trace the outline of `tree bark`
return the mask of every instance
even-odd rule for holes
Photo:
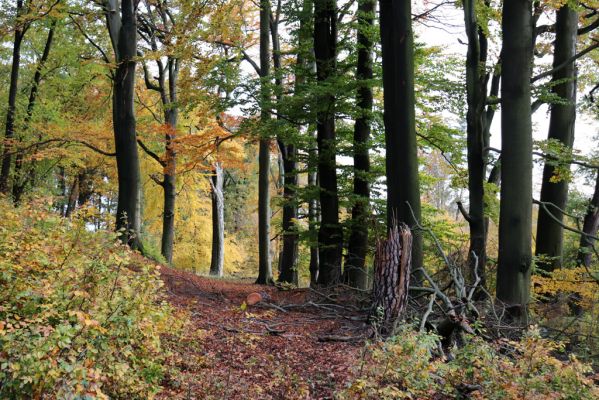
[[[412,233],[407,225],[394,222],[389,231],[387,240],[377,242],[374,267],[374,290],[373,290],[375,319],[382,319],[381,324],[384,331],[388,334],[392,334],[407,305],[411,268]]]
[[[584,218],[583,227],[583,232],[588,235],[596,236],[599,228],[599,170],[596,175],[594,194],[587,207],[587,211]],[[592,248],[594,244],[595,240],[589,236],[581,235],[580,244],[578,255],[578,264],[583,266],[590,267],[592,262],[593,252]]]
[[[297,263],[299,238],[295,224],[298,216],[297,204],[295,200],[297,183],[298,183],[296,157],[297,153],[295,145],[291,141],[278,136],[277,141],[281,156],[283,196],[284,200],[283,205],[282,227],[283,245],[279,262],[279,281],[298,285]],[[281,68],[281,53],[278,29],[281,3],[279,0],[276,15],[271,18],[271,30],[273,46],[273,63],[275,75],[275,84],[277,88],[277,101],[279,105],[282,100],[283,86],[280,74]],[[300,50],[297,63],[302,66],[305,62]],[[300,72],[300,80],[296,75],[296,94],[298,90],[297,86],[303,82]],[[304,22],[302,17],[300,24]]]
[[[574,61],[566,67],[555,72],[552,78],[554,84],[552,90],[565,104],[551,104],[548,139],[558,141],[568,148],[572,148],[574,140],[574,135],[576,112],[576,65]],[[563,236],[563,228],[541,207],[538,216],[536,240],[536,256],[539,257],[537,264],[543,270],[550,271],[562,265]],[[576,45],[578,21],[578,16],[576,11],[566,4],[557,11],[557,17],[555,26],[556,36],[554,50],[553,68],[559,65],[576,55]],[[558,209],[565,209],[568,196],[568,179],[560,179],[557,183],[551,180],[556,171],[554,166],[546,162],[544,167],[540,198],[540,201],[554,204],[557,208],[551,208],[552,214],[563,222],[563,215]]]
[[[321,223],[318,236],[319,250],[319,267],[318,284],[329,285],[339,282],[341,275],[341,260],[343,241],[342,229],[339,223],[339,205],[336,166],[335,97],[327,86],[335,75],[336,59],[336,30],[337,16],[335,0],[320,0],[315,2],[314,15],[314,47],[317,72],[317,80],[324,92],[318,100],[317,123],[318,169],[318,175],[320,187],[320,203]]]
[[[393,221],[397,220],[413,227],[421,217],[421,212],[415,120],[414,70],[413,39],[411,20],[411,4],[409,0],[380,0],[380,26],[382,50],[384,102],[384,116],[386,151],[387,209],[388,230],[392,228]],[[422,268],[422,238],[420,234],[415,234],[413,240],[411,266],[413,272]],[[421,278],[417,274],[416,279],[420,282]]]
[[[77,201],[79,197],[79,178],[78,174],[74,176],[72,185],[71,186],[64,216],[65,218],[69,218],[70,216],[76,208],[77,204]]]
[[[280,272],[279,281],[298,284],[297,264],[298,250],[298,239],[299,239],[295,222],[298,216],[297,205],[295,201],[297,183],[296,151],[295,146],[291,144],[286,145],[281,142],[279,145],[283,154],[284,176],[285,183],[283,195],[284,199],[282,223],[283,235],[283,248],[281,256]]]
[[[212,239],[212,253],[210,270],[210,274],[221,278],[224,274],[224,197],[223,188],[224,176],[222,166],[220,162],[214,163],[213,175],[210,179],[211,186],[212,214],[212,226],[213,230]]]
[[[270,165],[269,139],[265,137],[265,133],[261,133],[259,144],[259,241],[259,274],[256,283],[261,284],[270,284],[272,281],[272,269],[270,251],[270,220],[271,216],[270,205],[269,171]],[[270,91],[268,87],[268,81],[270,65],[269,36],[270,4],[270,0],[260,0],[260,73],[262,80],[262,85],[261,92],[262,99],[261,119],[263,127],[267,125],[270,119]]]
[[[113,121],[118,179],[118,196],[116,220],[116,228],[120,233],[120,239],[134,249],[139,249],[141,244],[140,231],[141,219],[140,172],[136,133],[136,122],[134,108],[135,77],[137,48],[137,22],[136,15],[137,11],[134,0],[122,0],[119,13],[118,0],[104,0],[104,4],[107,26],[114,52],[117,66],[114,76],[113,89]]]
[[[22,14],[23,10],[23,0],[17,0],[14,39],[13,43],[12,60],[9,88],[8,102],[6,118],[4,145],[1,169],[0,172],[0,192],[5,194],[9,192],[9,180],[11,171],[12,157],[12,151],[13,147],[11,143],[14,137],[14,130],[16,111],[16,102],[18,86],[20,66],[21,47],[22,41],[28,26],[23,24],[19,18]]]
[[[503,39],[503,54],[510,56],[510,62],[503,62],[502,67],[501,90],[502,106],[501,121],[502,153],[499,240],[499,255],[497,275],[497,298],[506,305],[511,316],[516,320],[527,322],[527,308],[530,296],[531,254],[532,166],[532,134],[530,92],[530,81],[533,51],[532,44],[532,16],[530,0],[505,0],[503,7],[502,27]]]
[[[32,84],[30,90],[27,109],[24,123],[23,132],[27,132],[31,120],[37,97],[39,86],[41,82],[43,69],[50,53],[53,42],[54,34],[56,27],[56,21],[53,21],[49,30],[48,34],[42,54],[35,71]],[[27,184],[30,179],[31,172],[25,175],[23,171],[24,152],[20,151],[16,154],[15,161],[15,168],[13,180],[12,194],[15,205],[19,204]],[[32,160],[29,171],[35,168],[35,164]]]
[[[166,134],[165,151],[165,161],[166,165],[164,169],[163,184],[164,203],[163,214],[163,223],[161,243],[161,253],[170,265],[173,257],[175,231],[174,227],[176,200],[176,153],[174,147],[174,141],[176,136],[177,118],[176,98],[165,105],[170,108],[167,112],[167,117],[168,133]]]
[[[319,257],[319,253],[318,232],[317,227],[320,220],[320,215],[318,202],[318,198],[310,198],[308,205],[309,226],[308,226],[310,242],[310,262],[309,266],[310,278],[310,285],[312,286],[317,285],[320,266]],[[317,149],[312,146],[309,150],[308,175],[307,183],[309,188],[318,188],[318,175],[313,165],[318,156]]]
[[[175,232],[174,226],[176,203],[176,170],[177,154],[174,146],[176,138],[179,111],[177,91],[180,61],[176,56],[168,55],[165,65],[160,57],[156,61],[157,74],[156,83],[152,81],[148,69],[144,63],[144,78],[147,89],[157,91],[160,97],[164,116],[164,122],[167,128],[165,136],[165,149],[164,158],[157,160],[163,168],[163,178],[159,185],[163,188],[164,199],[163,204],[162,222],[161,253],[169,264],[172,263]],[[142,36],[153,52],[159,53],[159,40],[165,47],[169,44],[163,36],[159,34],[161,22],[163,29],[174,29],[175,22],[167,17],[169,12],[167,4],[158,2],[154,6],[158,12],[154,13],[149,3],[147,5],[147,17],[144,23],[139,26],[140,31],[146,34]],[[157,22],[156,13],[161,20]]]
[[[354,155],[354,194],[356,201],[352,208],[352,214],[351,229],[348,246],[348,254],[345,269],[345,280],[350,286],[365,288],[367,284],[367,275],[365,260],[368,249],[368,223],[370,211],[370,192],[368,175],[370,171],[369,149],[368,142],[371,130],[373,95],[370,81],[373,77],[372,61],[373,43],[371,36],[371,31],[374,24],[376,0],[360,0],[358,4],[358,24],[357,35],[358,55],[356,77],[358,81],[357,100],[358,116],[355,121],[353,149]]]
[[[467,114],[467,149],[468,171],[469,206],[467,222],[469,223],[470,235],[470,244],[468,258],[471,280],[477,273],[481,280],[481,285],[485,286],[486,244],[486,234],[484,210],[484,182],[486,173],[485,112],[487,78],[484,73],[487,59],[487,40],[483,31],[479,28],[476,13],[474,0],[465,0],[463,5],[466,31],[468,39],[468,47],[466,65],[466,88],[468,109]]]

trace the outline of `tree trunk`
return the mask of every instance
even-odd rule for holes
[[[163,182],[164,200],[162,237],[161,244],[161,253],[169,264],[172,262],[174,248],[175,228],[174,230],[176,199],[176,166],[177,156],[174,145],[178,120],[177,91],[176,87],[178,74],[178,60],[169,59],[168,65],[169,73],[169,96],[163,96],[169,99],[162,105],[165,109],[165,119],[168,126],[168,130],[165,136],[165,162]],[[162,83],[163,90],[166,94],[166,89]]]
[[[382,327],[385,333],[392,334],[407,305],[411,268],[412,235],[410,229],[404,224],[399,225],[395,221],[388,232],[388,239],[377,242],[374,267],[374,288],[373,292],[374,304],[374,318]]]
[[[298,177],[297,179],[296,149],[294,143],[289,143],[284,139],[279,137],[277,141],[282,161],[282,171],[281,175],[282,181],[284,202],[283,207],[282,225],[283,245],[279,261],[279,281],[289,283],[298,284],[297,264],[298,250],[298,242],[299,238],[295,224],[298,215],[297,204],[295,200]],[[278,9],[275,16],[271,19],[271,28],[273,47],[273,62],[275,74],[275,83],[277,87],[277,101],[279,105],[282,100],[283,87],[280,74],[281,68],[281,53],[278,27],[279,21],[280,9]],[[300,53],[298,56],[298,64],[304,64],[303,58]],[[297,84],[302,83],[302,78],[298,83],[296,78]]]
[[[532,136],[530,90],[530,83],[532,60],[532,16],[530,0],[504,0],[502,25],[503,39],[503,54],[510,55],[510,62],[503,62],[501,84],[502,111],[501,115],[502,129],[501,133],[502,143],[501,190],[499,236],[499,255],[497,275],[497,298],[506,305],[511,316],[516,320],[527,322],[527,306],[530,298],[531,252],[532,167]]]
[[[280,141],[279,146],[283,155],[284,175],[285,184],[284,187],[284,199],[282,223],[283,235],[283,248],[281,256],[279,281],[298,284],[297,264],[298,250],[298,234],[295,225],[298,216],[296,200],[295,201],[297,183],[296,152],[294,144],[285,145]]]
[[[210,179],[211,186],[212,214],[212,226],[213,230],[212,239],[212,254],[210,270],[210,274],[221,278],[224,274],[224,199],[223,186],[224,178],[223,169],[221,163],[217,162],[214,164],[213,175]]]
[[[23,132],[27,132],[31,120],[37,97],[38,90],[42,77],[42,71],[49,56],[53,42],[54,34],[56,27],[56,20],[54,20],[49,29],[43,52],[35,71],[32,84],[30,91],[27,109],[24,123]],[[15,170],[14,174],[12,192],[15,205],[19,204],[27,184],[32,174],[24,174],[23,169],[23,163],[24,153],[20,150],[15,157]],[[32,160],[28,170],[30,171],[35,168],[35,164]]]
[[[373,77],[372,63],[373,43],[371,38],[376,4],[375,0],[360,0],[358,4],[358,30],[357,35],[358,55],[356,77],[359,83],[357,91],[357,100],[358,116],[355,120],[353,149],[354,153],[354,194],[356,201],[352,209],[352,216],[351,229],[348,246],[348,254],[345,269],[345,280],[350,286],[365,288],[367,284],[367,275],[365,260],[368,249],[368,223],[370,211],[370,193],[368,176],[370,169],[369,149],[368,142],[370,136],[373,101],[373,95],[370,81]]]
[[[390,0],[380,0],[380,26],[382,50],[384,100],[384,116],[386,151],[387,209],[388,230],[395,220],[414,226],[421,217],[421,210],[415,125],[414,63],[413,52],[413,38],[411,22],[411,4],[409,0],[394,1]],[[421,280],[418,270],[422,267],[422,236],[416,233],[413,238],[411,268],[416,274],[415,279]]]
[[[599,228],[599,170],[596,175],[594,194],[588,205],[583,225],[583,232],[588,235],[596,236]],[[590,267],[592,262],[593,252],[592,248],[595,241],[593,238],[583,235],[581,235],[580,244],[578,255],[578,264],[583,266]]]
[[[319,264],[318,284],[329,285],[339,282],[341,275],[341,260],[343,241],[342,229],[339,223],[339,207],[336,166],[335,98],[327,86],[335,75],[336,59],[336,28],[337,16],[335,0],[321,0],[315,2],[314,41],[314,47],[317,72],[317,79],[325,92],[318,100],[317,123],[318,167],[318,175],[320,186],[320,201],[321,223],[318,236],[320,266]]]
[[[308,226],[310,243],[310,262],[309,266],[310,276],[310,285],[312,286],[317,285],[320,265],[319,258],[319,248],[317,227],[320,221],[320,217],[318,202],[317,198],[310,198],[308,206],[309,228]],[[309,151],[308,174],[307,184],[309,189],[317,188],[318,184],[318,175],[314,168],[314,164],[317,160],[318,154],[317,149],[312,146]]]
[[[94,173],[94,169],[85,169],[78,174],[79,188],[78,204],[81,207],[88,203],[91,199],[94,193],[92,180],[90,179],[90,175]]]
[[[261,138],[259,144],[259,274],[256,283],[261,284],[270,284],[272,281],[272,271],[270,251],[270,220],[271,216],[270,205],[269,171],[270,165],[269,139],[265,137],[265,133],[261,133]],[[262,81],[262,99],[261,119],[263,128],[267,125],[270,119],[270,91],[268,87],[269,67],[270,62],[269,39],[270,4],[269,0],[260,0],[260,69]]]
[[[5,194],[9,192],[9,182],[12,159],[12,155],[13,147],[11,143],[14,137],[14,131],[16,108],[16,103],[20,65],[20,56],[22,40],[28,25],[23,25],[19,18],[23,10],[23,0],[17,0],[17,7],[15,23],[15,27],[9,88],[8,102],[6,118],[5,133],[5,137],[2,162],[0,173],[0,192]]]
[[[485,285],[486,243],[486,233],[484,211],[484,183],[486,171],[485,116],[486,90],[487,78],[484,73],[487,55],[487,38],[478,25],[474,0],[464,0],[464,11],[466,31],[468,39],[468,47],[466,65],[466,88],[468,108],[467,115],[467,148],[468,170],[469,210],[466,220],[469,224],[470,234],[470,246],[468,256],[471,279],[477,275],[482,278],[481,285]]]
[[[312,24],[314,16],[314,5],[312,0],[304,0],[303,4],[302,13],[300,17],[300,25],[296,79],[295,83],[297,95],[303,90],[302,86],[305,80],[305,75],[312,76],[316,76],[316,64],[313,60],[313,39]],[[310,286],[316,285],[318,280],[319,266],[318,230],[319,218],[319,210],[318,199],[312,195],[308,202],[308,223],[310,255],[309,269],[310,275]],[[318,163],[318,153],[316,137],[317,135],[312,125],[308,125],[306,131],[311,138],[308,150],[308,156],[307,167],[308,171],[307,184],[310,193],[317,193],[318,179],[317,167]]]
[[[66,209],[64,215],[65,218],[69,218],[72,213],[76,208],[77,204],[77,201],[79,197],[79,178],[78,174],[74,176],[72,185],[70,190]]]
[[[571,148],[573,144],[576,113],[576,64],[573,62],[554,73],[552,80],[555,84],[552,88],[553,93],[558,96],[564,103],[551,105],[548,139],[560,141],[565,147]],[[540,257],[537,264],[543,270],[550,271],[562,265],[563,236],[563,229],[541,206],[538,216],[536,240],[536,256]],[[578,22],[578,16],[576,11],[566,4],[557,11],[553,66],[556,67],[570,59],[576,54],[576,45]],[[557,182],[550,181],[555,174],[555,167],[546,162],[544,167],[540,198],[541,202],[551,203],[556,206],[549,209],[556,218],[563,222],[563,215],[558,209],[565,209],[568,195],[568,179],[562,179]]]
[[[107,25],[117,64],[113,85],[113,120],[118,180],[118,196],[116,220],[116,228],[120,233],[120,239],[134,249],[140,248],[141,244],[140,232],[141,218],[140,172],[136,133],[136,124],[134,108],[135,77],[137,50],[137,35],[136,2],[132,0],[122,0],[119,13],[118,0],[104,0],[104,5]]]

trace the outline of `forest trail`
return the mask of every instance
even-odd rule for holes
[[[161,272],[169,301],[177,312],[185,314],[189,322],[183,329],[181,334],[165,338],[165,345],[171,353],[167,361],[167,373],[159,399],[328,399],[349,380],[360,362],[364,341],[368,334],[368,328],[364,321],[365,314],[359,311],[359,305],[348,301],[350,294],[343,286],[325,294],[308,289],[283,290],[279,288],[256,285],[247,282],[203,277],[161,266]],[[247,295],[258,292],[264,297],[263,302],[253,306],[244,306]]]

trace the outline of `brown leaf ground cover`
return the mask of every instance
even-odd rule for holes
[[[169,301],[182,318],[189,321],[178,333],[164,337],[165,346],[169,351],[168,370],[163,383],[164,390],[158,395],[159,399],[328,399],[349,381],[360,363],[364,339],[369,334],[360,306],[349,302],[350,294],[342,288],[332,292],[322,293],[307,289],[282,290],[278,288],[255,285],[249,282],[207,278],[162,266],[161,271]],[[260,293],[265,301],[253,306],[244,306],[248,293]]]

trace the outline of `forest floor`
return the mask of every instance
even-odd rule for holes
[[[161,272],[169,301],[177,313],[189,321],[178,333],[166,336],[164,342],[169,354],[167,361],[167,372],[158,399],[329,399],[356,374],[361,362],[365,340],[370,335],[365,319],[366,315],[347,288],[340,286],[324,293],[309,289],[289,289],[256,285],[248,281],[215,279],[162,267]],[[264,301],[252,306],[246,306],[247,295],[258,292]]]

